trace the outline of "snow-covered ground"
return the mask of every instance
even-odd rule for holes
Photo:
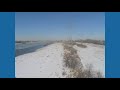
[[[65,77],[62,74],[64,69],[63,66],[63,56],[64,52],[63,47],[61,43],[55,43],[38,50],[35,52],[30,53],[19,56],[15,58],[15,72],[16,78],[50,78],[48,77],[53,78]]]
[[[52,44],[37,50],[34,52],[22,55],[15,57],[15,74],[16,78],[64,78],[67,76],[65,75],[63,75],[63,72],[67,72],[67,74],[68,76],[69,72],[68,68],[64,67],[64,58],[63,60],[64,54],[64,49],[62,43],[56,43]],[[103,75],[105,75],[105,46],[103,45],[98,45],[87,43],[83,43],[88,46],[86,47],[88,48],[82,48],[75,45],[74,46],[75,50],[76,49],[79,56],[84,67],[86,67],[87,64],[92,64],[94,70],[102,72]]]
[[[84,67],[85,69],[88,64],[92,64],[93,68],[93,70],[98,71],[100,71],[103,75],[104,77],[105,75],[105,46],[104,45],[100,45],[88,43],[82,43],[88,47],[86,48],[79,47],[75,45],[74,48],[76,49],[79,56]]]

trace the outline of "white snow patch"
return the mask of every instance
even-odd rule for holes
[[[91,64],[93,65],[93,70],[98,71],[100,71],[103,75],[105,78],[105,46],[103,45],[99,45],[87,43],[81,43],[88,46],[86,47],[88,48],[82,48],[75,45],[74,46],[75,50],[76,49],[79,56],[84,67],[85,69],[86,67],[86,65]]]
[[[55,43],[38,50],[34,52],[22,55],[15,58],[15,74],[16,78],[63,78],[64,76],[62,74],[64,69],[63,68],[63,60],[64,52],[63,47],[61,43]]]

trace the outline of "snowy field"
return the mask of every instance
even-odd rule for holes
[[[51,77],[55,78],[64,77],[62,76],[63,68],[63,54],[64,52],[63,47],[61,43],[55,43],[57,44],[53,44],[38,50],[35,52],[30,53],[19,56],[14,59],[16,59],[15,66],[16,66],[15,69],[16,74],[15,74],[17,78],[23,78],[28,77],[28,78],[30,77],[35,78],[33,77],[38,78],[36,77],[40,78],[38,77],[43,78],[50,78],[48,77],[53,78]]]
[[[49,45],[43,48],[39,49],[34,52],[22,55],[15,57],[15,72],[16,78],[64,78],[63,74],[62,74],[66,68],[65,66],[64,68],[64,61],[63,57],[64,55],[64,51],[62,43],[56,43]],[[100,45],[90,44],[85,43],[86,46],[87,44],[87,48],[82,48],[75,45],[74,46],[75,50],[76,49],[79,56],[84,67],[86,67],[87,64],[91,64],[93,65],[93,69],[102,72],[103,76],[105,73],[105,47],[104,45]]]
[[[85,69],[87,65],[90,64],[93,66],[93,70],[96,71],[100,71],[103,75],[104,77],[105,75],[105,46],[104,45],[100,45],[89,43],[82,43],[88,47],[86,48],[82,48],[75,45],[74,48],[76,49],[79,56],[84,67]]]

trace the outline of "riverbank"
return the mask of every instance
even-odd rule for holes
[[[69,68],[65,66],[65,52],[63,43],[55,43],[50,45],[49,45],[40,49],[37,49],[35,52],[29,53],[15,57],[15,76],[18,78],[64,78],[68,77],[71,72],[70,72]],[[100,45],[87,43],[82,43],[84,44],[73,45],[72,48],[76,50],[74,55],[77,57],[77,60],[80,60],[84,68],[86,68],[86,65],[91,64],[92,64],[92,69],[95,71],[100,71],[98,72],[102,73],[103,77],[105,76],[105,47],[104,45]]]
[[[26,78],[33,77],[31,78],[38,77],[44,78],[55,77],[53,78],[57,77],[61,77],[59,78],[63,77],[62,74],[64,68],[63,65],[63,54],[64,52],[63,47],[61,43],[57,43],[49,45],[47,47],[43,47],[43,48],[39,50],[39,49],[35,52],[30,53],[19,56],[14,59],[16,59],[15,66],[16,69],[15,70],[16,74],[15,72],[16,77],[21,78],[28,77]]]

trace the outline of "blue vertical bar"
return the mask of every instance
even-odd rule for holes
[[[106,30],[105,28],[106,32],[106,78],[120,78],[120,12],[106,12],[105,21],[106,25],[105,26]]]
[[[14,51],[15,45],[15,13],[13,12],[0,12],[0,78],[14,78],[15,76],[15,62],[14,55],[15,51],[14,53],[15,49]]]

